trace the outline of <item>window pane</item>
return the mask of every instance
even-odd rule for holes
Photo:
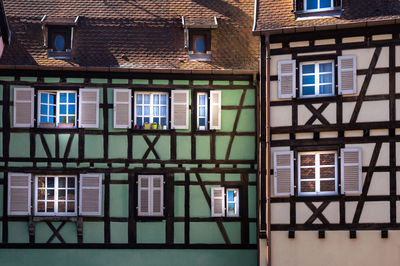
[[[137,94],[136,99],[137,97],[137,104],[142,104],[142,94]]]
[[[315,179],[315,168],[301,168],[301,179]]]
[[[205,107],[200,107],[199,110],[199,115],[201,116],[205,116]]]
[[[38,189],[37,194],[38,192],[38,200],[45,200],[45,190],[43,189]]]
[[[37,208],[38,208],[37,211],[40,212],[45,212],[45,202],[43,201],[38,201]]]
[[[153,116],[159,116],[159,107],[158,106],[154,106],[153,109]]]
[[[320,8],[327,8],[331,7],[331,0],[320,0]]]
[[[144,106],[144,115],[149,116],[150,114],[150,106]]]
[[[320,165],[335,165],[335,154],[333,153],[329,153],[331,154],[320,154]]]
[[[48,120],[49,123],[55,123],[55,117],[50,117]]]
[[[158,126],[159,123],[159,118],[153,118],[153,123],[157,123]]]
[[[228,201],[232,202],[233,200],[234,202],[234,191],[232,190],[228,190]]]
[[[67,116],[60,116],[59,119],[59,123],[66,123],[67,121]]]
[[[59,188],[65,188],[66,184],[66,182],[65,177],[60,177],[59,180]]]
[[[205,95],[200,95],[199,98],[199,104],[201,105],[205,105],[205,97],[206,99]]]
[[[205,40],[204,36],[196,36],[195,41],[195,51],[198,53],[205,53]]]
[[[159,104],[159,95],[153,95],[153,104]]]
[[[333,94],[332,89],[332,85],[321,85],[320,88],[320,94],[326,94],[328,95]]]
[[[68,114],[72,115],[75,114],[75,105],[68,105]]]
[[[161,125],[164,125],[162,126],[167,125],[167,123],[166,118],[161,118]]]
[[[68,188],[74,188],[75,186],[75,178],[69,177],[68,180]]]
[[[65,202],[58,202],[58,212],[65,212]]]
[[[47,179],[47,188],[54,188],[54,177],[50,177],[48,178]]]
[[[38,177],[38,187],[40,188],[44,188],[45,186],[45,177]]]
[[[61,200],[65,200],[66,199],[65,196],[65,191],[66,190],[62,189],[58,191],[58,199]]]
[[[67,199],[70,200],[75,200],[75,190],[69,189],[68,192]]]
[[[200,118],[199,121],[199,126],[205,126],[206,125],[205,120],[206,122],[205,118]]]
[[[162,116],[166,116],[167,114],[167,110],[166,106],[161,106],[161,111],[160,115]]]
[[[49,103],[52,104],[56,104],[56,99],[55,101],[56,95],[52,94],[49,94]]]
[[[313,64],[311,65],[302,65],[302,73],[305,74],[315,73],[315,65]]]
[[[323,192],[331,191],[335,191],[335,180],[329,180],[325,181],[321,181],[320,184],[320,191]]]
[[[66,107],[66,105],[60,105],[60,114],[67,114]]]
[[[324,64],[319,64],[319,71],[322,72],[332,72],[332,63],[322,63]],[[330,0],[326,0],[329,1],[330,4]],[[321,0],[323,1],[325,0]]]
[[[315,87],[313,86],[304,86],[303,89],[303,93],[301,94],[306,95],[314,95],[315,93]]]
[[[231,216],[236,215],[235,204],[236,203],[228,203],[228,215],[229,215]]]
[[[40,123],[46,123],[47,121],[47,117],[45,116],[40,116]]]
[[[68,119],[68,123],[75,123],[75,117],[73,117],[69,116]]]
[[[165,104],[163,105],[167,104],[167,95],[163,94],[162,96],[161,94],[161,104]]]
[[[142,107],[141,106],[137,106],[136,109],[137,115],[140,116],[142,115]]]
[[[307,2],[307,9],[317,9],[318,7],[318,3],[317,1],[319,0],[306,0]]]
[[[144,123],[150,123],[150,118],[149,117],[145,117],[144,119]]]
[[[301,166],[314,166],[315,164],[315,155],[313,154],[309,154],[311,155],[301,155],[300,158],[301,162]]]
[[[136,123],[138,126],[142,126],[143,125],[142,122],[142,118],[138,118],[136,119]]]
[[[321,74],[320,77],[320,83],[332,83],[332,74]]]
[[[70,212],[75,212],[75,203],[73,202],[68,202],[67,205],[67,211]]]
[[[47,109],[47,105],[43,105],[43,103],[40,107],[40,114],[45,115],[49,114],[48,113]]]
[[[144,104],[150,104],[150,95],[146,94],[144,96]]]
[[[48,189],[47,192],[47,200],[54,200],[54,189]]]
[[[315,76],[313,75],[309,76],[303,76],[302,79],[302,83],[305,85],[310,84],[314,84],[315,82]]]
[[[41,93],[40,95],[40,99],[41,103],[48,103],[48,94],[44,93]]]
[[[47,202],[47,212],[54,212],[54,202]]]
[[[301,184],[301,192],[315,192],[315,181],[302,181]]]
[[[68,96],[68,102],[71,103],[75,103],[75,93],[69,93]]]
[[[56,114],[56,106],[49,106],[49,115],[51,115],[55,116]]]
[[[320,170],[320,178],[335,178],[335,167],[321,167]]]
[[[60,93],[60,103],[66,103],[67,101],[67,93]]]

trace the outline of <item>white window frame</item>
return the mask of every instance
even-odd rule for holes
[[[317,151],[313,152],[299,152],[298,155],[298,196],[312,196],[319,195],[317,196],[326,195],[338,195],[338,158],[337,151]],[[320,156],[318,155],[325,154],[332,154],[333,152],[335,155],[335,165],[325,165],[322,167],[335,167],[335,178],[334,176],[335,184],[335,191],[328,191],[320,192],[320,184],[321,180],[320,175],[320,167],[321,169],[320,160]],[[315,155],[315,166],[301,166],[301,155]],[[301,168],[315,168],[315,179],[301,179]],[[301,181],[315,181],[315,192],[301,192]],[[334,179],[325,178],[321,181],[327,181]]]
[[[335,65],[333,60],[326,60],[322,61],[316,61],[304,62],[300,63],[299,70],[299,75],[300,93],[299,97],[302,98],[326,97],[327,97],[336,95],[335,94]],[[302,81],[303,73],[302,68],[305,65],[314,65],[315,67],[315,71],[313,75],[315,76],[315,80],[314,84],[315,90],[315,94],[313,95],[303,95],[303,85]],[[319,72],[319,65],[321,64],[325,64],[327,63],[331,63],[332,65],[332,83],[320,83],[319,81],[321,73],[322,74],[327,74],[330,72]],[[330,94],[320,94],[320,85],[330,85],[328,84],[332,84],[332,93]],[[306,76],[311,76],[311,74],[304,74]]]
[[[229,217],[239,217],[240,213],[239,204],[239,188],[225,188],[226,206],[225,204],[226,212],[226,216]],[[228,192],[232,190],[232,191],[236,191],[237,195],[235,200],[233,201],[229,201],[228,198]],[[234,203],[235,205],[235,213],[237,214],[230,215],[228,211],[228,209],[229,203]]]
[[[208,113],[209,97],[207,92],[198,92],[197,95],[197,130],[208,130]],[[200,96],[205,96],[206,98],[205,105],[200,105]],[[205,116],[200,116],[200,107],[205,107]],[[205,120],[205,125],[204,127],[199,125],[200,121],[200,118],[204,118]],[[202,127],[204,128],[201,128]]]
[[[77,176],[71,175],[36,175],[34,181],[35,188],[34,195],[35,204],[34,207],[34,215],[37,216],[77,216],[77,205],[78,197]],[[60,177],[73,178],[74,178],[75,182],[75,188],[74,186],[75,194],[74,207],[75,211],[73,213],[71,212],[58,212],[58,194],[59,190],[58,183]],[[54,177],[54,212],[49,213],[47,212],[47,208],[45,207],[46,212],[38,212],[38,178],[40,177],[45,177],[46,179],[46,191],[47,189],[47,178],[52,177]],[[66,182],[66,188],[61,188],[65,190],[66,196],[66,198],[68,194],[67,187],[67,179]],[[47,206],[47,199],[45,199],[46,205],[44,206]],[[65,207],[67,211],[67,204]]]
[[[150,95],[150,122],[150,128],[151,130],[151,125],[154,121],[153,110],[154,105],[153,104],[153,95],[157,95],[162,96],[160,95],[166,95],[167,98],[166,103],[166,129],[162,128],[165,130],[169,129],[169,97],[170,97],[168,92],[160,91],[155,92],[141,91],[135,91],[134,94],[134,124],[136,127],[137,123],[137,105],[138,107],[137,100],[137,95],[139,94],[146,95]],[[138,116],[144,118],[144,107],[142,110],[142,116]],[[144,106],[144,98],[143,96],[142,102],[141,106]],[[161,96],[160,98],[160,103],[157,105],[161,106]],[[159,114],[158,119],[159,117],[161,122],[161,117]],[[144,119],[143,121],[143,126],[144,124]]]
[[[58,121],[61,116],[74,117],[74,124],[72,128],[76,128],[77,126],[77,117],[78,103],[77,92],[75,91],[67,90],[69,91],[59,90],[41,90],[39,91],[38,92],[38,98],[37,119],[37,126],[40,127],[41,113],[40,114],[41,108],[41,95],[42,93],[51,94],[55,94],[56,96],[56,103],[51,105],[56,106],[55,123],[55,128],[59,128],[59,124],[65,124]],[[67,103],[61,103],[67,105],[67,114],[65,115],[61,115],[60,112],[60,94],[62,93],[67,93]],[[69,103],[68,100],[68,93],[74,93],[75,95],[75,103]],[[68,106],[74,104],[75,106],[75,114],[73,115],[69,115],[68,112]],[[50,117],[50,114],[45,116]],[[48,102],[46,105],[50,105]]]
[[[307,0],[303,0],[304,2],[304,11],[308,12],[323,11],[333,10],[334,8],[334,2],[335,1],[331,0],[331,6],[326,8],[320,8],[320,4],[321,0],[317,0],[317,6],[319,6],[315,9],[308,9],[307,6]]]

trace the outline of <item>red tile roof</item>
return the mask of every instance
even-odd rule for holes
[[[281,29],[294,28],[298,31],[303,30],[300,28],[309,28],[332,25],[338,25],[347,24],[368,22],[372,24],[376,21],[387,21],[392,20],[392,23],[400,23],[400,0],[342,0],[342,7],[343,11],[340,17],[332,17],[301,19],[296,19],[295,14],[293,11],[293,0],[257,0],[257,14],[255,31],[273,31]]]
[[[258,71],[258,44],[257,37],[253,36],[251,30],[253,20],[254,0],[71,0],[3,0],[12,33],[12,41],[10,46],[6,48],[3,56],[0,60],[0,65],[21,65],[59,67],[108,67],[138,69],[154,69],[235,70],[245,70]],[[43,46],[43,37],[41,20],[45,14],[52,20],[73,18],[79,15],[79,19],[75,30],[71,60],[48,59],[46,50]],[[181,17],[197,19],[207,19],[216,16],[218,21],[218,28],[212,30],[212,61],[206,62],[188,61],[188,52],[184,47],[184,36]]]

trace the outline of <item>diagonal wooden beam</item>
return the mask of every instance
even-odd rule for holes
[[[72,144],[74,138],[74,134],[72,133],[71,133],[68,140],[65,150],[64,155],[63,154],[64,159],[67,159],[69,155]]]
[[[382,144],[382,142],[378,142],[375,146],[370,162],[366,175],[366,176],[362,190],[362,193],[358,202],[355,213],[353,218],[353,222],[351,223],[355,224],[359,223],[360,218],[362,211],[370,185],[375,168],[377,160],[379,156]]]
[[[47,243],[51,243],[54,239],[56,236],[62,243],[66,243],[62,237],[59,232],[66,223],[66,221],[63,221],[57,229],[55,228],[51,222],[47,221],[46,222],[46,223],[53,232],[53,235],[48,239]]]
[[[305,203],[313,212],[313,213],[305,223],[306,224],[312,224],[317,218],[324,224],[329,224],[329,222],[326,218],[322,213],[327,206],[328,206],[330,202],[326,201],[324,201],[318,208],[314,207],[316,206],[310,202],[305,202]]]
[[[242,110],[245,97],[247,90],[248,89],[244,89],[242,93],[239,105],[237,109],[237,113],[235,119],[233,129],[231,133],[230,139],[227,150],[225,158],[225,160],[229,160],[230,155],[234,138],[237,131],[237,128],[240,116]]]
[[[368,71],[366,75],[359,94],[357,98],[357,101],[355,106],[350,120],[350,124],[354,124],[355,123],[357,119],[363,102],[369,85],[371,79],[378,60],[382,49],[382,47],[377,47],[374,53],[369,66]]]
[[[42,142],[43,147],[48,158],[52,158],[52,156],[48,145],[46,139],[45,139],[43,134],[40,134],[41,144]]]
[[[144,155],[142,159],[146,159],[150,153],[151,151],[155,155],[156,159],[160,159],[160,158],[156,151],[154,147],[158,140],[159,140],[160,136],[161,135],[157,135],[153,141],[152,143],[149,138],[145,135],[142,135],[148,146],[148,148]]]
[[[305,104],[305,105],[309,111],[310,110],[313,114],[312,117],[304,124],[306,125],[312,125],[312,124],[317,118],[323,124],[327,125],[331,124],[325,118],[322,114],[323,111],[328,107],[329,103],[323,103],[318,109],[314,109],[316,108],[311,104]]]
[[[201,188],[205,198],[210,208],[211,208],[211,199],[201,178],[199,174],[200,173],[195,173],[195,175]],[[222,220],[221,218],[217,218],[216,222],[217,222],[218,227],[223,237],[226,244],[230,245],[231,243],[231,242],[222,222]]]

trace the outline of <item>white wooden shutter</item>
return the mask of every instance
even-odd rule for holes
[[[341,194],[361,194],[362,190],[362,156],[360,148],[345,148],[341,150]]]
[[[293,151],[278,151],[274,153],[274,196],[289,196],[294,194],[294,164]]]
[[[161,175],[156,175],[152,176],[152,191],[151,195],[152,201],[152,216],[163,216],[163,208],[164,210],[163,201],[163,176]]]
[[[114,128],[131,128],[131,101],[132,103],[131,96],[131,90],[127,89],[114,89]]]
[[[221,129],[221,91],[210,91],[210,129]]]
[[[188,129],[189,127],[189,90],[172,90],[171,93],[171,128],[176,129]]]
[[[14,88],[14,102],[13,123],[14,127],[34,127],[34,88]]]
[[[294,98],[296,95],[296,60],[284,60],[282,61],[278,61],[278,97],[281,98]]]
[[[80,176],[79,205],[79,214],[87,216],[95,215],[101,215],[102,190],[102,174],[92,173],[94,174],[81,174]]]
[[[221,217],[225,216],[225,199],[224,201],[225,194],[224,187],[212,187],[211,190],[211,216],[216,217]]]
[[[99,128],[99,89],[89,89],[81,88],[79,91],[79,127],[84,128]]]
[[[151,176],[145,175],[139,175],[138,178],[138,215],[141,216],[150,216],[151,212],[151,200],[150,195],[151,191]]]
[[[338,90],[339,94],[355,94],[357,91],[357,87],[356,83],[357,79],[356,66],[356,56],[354,55],[348,55],[344,56],[338,56]]]
[[[9,173],[8,176],[8,215],[31,215],[31,174],[21,173]]]

